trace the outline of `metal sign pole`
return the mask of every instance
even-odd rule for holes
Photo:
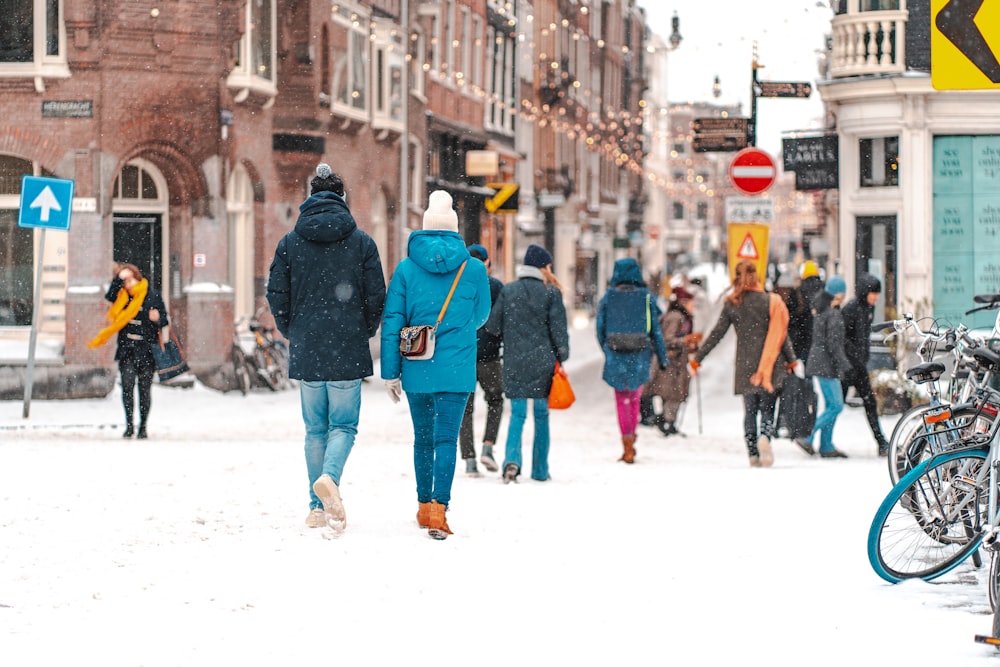
[[[30,333],[23,408],[23,418],[28,419],[30,412],[30,403],[33,386],[34,363],[40,312],[42,307],[41,302],[41,294],[42,276],[44,264],[44,254],[46,230],[43,226],[40,233],[34,296],[32,322]]]

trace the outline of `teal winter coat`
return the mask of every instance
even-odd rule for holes
[[[381,332],[381,378],[386,379],[402,378],[402,389],[409,393],[470,392],[475,390],[476,377],[477,330],[489,317],[491,306],[490,286],[485,266],[482,261],[472,260],[464,241],[457,232],[437,230],[423,230],[412,233],[408,242],[408,255],[397,267],[388,286]],[[399,332],[404,326],[434,325],[462,262],[467,262],[437,333],[433,358],[425,360],[404,359],[399,352]]]

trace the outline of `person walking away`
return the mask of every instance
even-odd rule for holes
[[[503,410],[504,397],[503,392],[501,350],[501,338],[488,333],[483,327],[477,331],[476,377],[483,390],[487,405],[487,417],[480,461],[489,472],[497,472],[499,468],[493,456],[493,449],[498,433]],[[475,390],[467,402],[459,434],[459,439],[461,455],[466,464],[466,474],[475,477],[480,476],[476,463],[476,454],[474,446],[474,418]],[[489,273],[491,265],[487,249],[478,243],[467,247],[472,258],[482,261]],[[503,283],[495,277],[488,275],[490,288],[491,306],[496,302],[503,287]]]
[[[615,261],[609,287],[599,302],[596,323],[596,335],[605,357],[602,378],[614,391],[617,414],[624,454],[618,460],[632,465],[635,459],[636,428],[639,420],[639,402],[643,387],[650,377],[651,355],[654,351],[662,369],[668,365],[667,351],[659,325],[660,310],[643,281],[638,262],[631,257]]]
[[[877,277],[867,273],[863,273],[858,276],[856,287],[856,297],[848,302],[842,309],[845,331],[845,353],[851,367],[845,372],[842,390],[845,398],[849,387],[855,387],[856,393],[862,400],[869,426],[876,441],[878,456],[888,456],[889,444],[881,429],[878,416],[877,400],[872,389],[867,366],[870,355],[870,335],[874,312],[874,307],[881,293],[881,283]]]
[[[516,482],[522,467],[522,435],[527,415],[527,403],[531,400],[534,422],[534,433],[531,478],[537,481],[550,480],[548,460],[550,444],[548,398],[556,362],[564,363],[570,355],[566,313],[561,294],[561,286],[552,272],[553,257],[544,247],[532,243],[526,250],[523,263],[516,271],[517,279],[505,285],[484,328],[492,334],[503,338],[503,388],[512,405],[502,469],[504,483]]]
[[[689,354],[695,352],[703,337],[701,333],[694,332],[694,313],[696,302],[694,294],[682,286],[674,288],[670,297],[667,310],[659,319],[659,324],[666,347],[669,363],[666,367],[654,370],[651,380],[643,389],[643,397],[649,397],[650,403],[653,396],[660,396],[663,407],[663,412],[656,424],[665,437],[679,433],[676,424],[680,407],[689,397],[690,375],[688,364]]]
[[[320,163],[310,183],[310,196],[301,204],[295,227],[278,241],[270,267],[266,295],[277,329],[289,342],[289,377],[299,380],[301,412],[305,429],[304,450],[309,489],[309,514],[305,523],[312,528],[328,525],[339,533],[346,528],[346,514],[340,492],[344,470],[356,439],[360,412],[362,379],[374,374],[369,342],[378,329],[385,301],[385,280],[376,242],[359,228],[346,202],[343,180],[325,163]]]
[[[121,381],[125,423],[124,438],[147,439],[147,426],[152,404],[151,387],[156,368],[152,345],[159,345],[162,350],[164,339],[169,340],[168,332],[169,320],[166,308],[159,292],[152,288],[137,266],[129,263],[115,264],[115,272],[104,298],[112,303],[106,316],[111,323],[86,344],[89,349],[96,349],[116,334],[117,346],[115,359],[118,363]],[[135,389],[138,385],[139,419],[138,432],[134,428]]]
[[[806,260],[800,268],[800,273],[801,281],[799,285],[799,291],[809,308],[810,314],[814,313],[815,305],[815,301],[824,288],[824,282],[819,273],[819,269],[816,263],[812,260]],[[810,325],[809,332],[807,350],[811,345],[811,334],[812,330]],[[802,357],[803,362],[807,361],[808,352],[806,352],[806,356]]]
[[[737,340],[734,373],[734,393],[744,396],[744,435],[751,467],[770,467],[774,460],[771,441],[774,437],[774,416],[776,391],[780,390],[786,367],[792,365],[797,361],[787,335],[788,312],[779,296],[764,292],[755,264],[748,260],[743,260],[735,267],[735,274],[717,322],[689,363],[692,372],[696,374],[702,362],[720,342],[730,327],[736,331]]]
[[[452,485],[455,472],[457,443],[463,415],[476,382],[477,330],[489,317],[491,305],[489,280],[484,262],[472,259],[458,230],[458,221],[449,193],[439,190],[431,193],[423,219],[423,229],[410,234],[407,246],[407,257],[400,262],[390,280],[381,332],[381,374],[391,401],[398,402],[405,390],[414,434],[413,457],[418,505],[417,522],[434,539],[442,540],[452,533],[444,514],[450,507]],[[425,359],[410,359],[402,356],[400,350],[400,330],[407,326],[433,325],[439,318],[432,357]]]
[[[807,374],[815,377],[823,399],[823,410],[816,418],[810,438],[799,438],[794,441],[809,455],[816,453],[813,444],[818,433],[820,438],[819,453],[822,458],[847,458],[846,454],[834,447],[833,432],[836,420],[843,408],[843,394],[841,380],[851,367],[845,352],[845,326],[840,306],[844,299],[846,291],[846,283],[842,277],[835,275],[828,280],[823,291],[817,296],[812,343],[806,367]]]

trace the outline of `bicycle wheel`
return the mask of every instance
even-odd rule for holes
[[[281,370],[273,347],[258,348],[255,352],[255,357],[259,376],[266,386],[273,391],[277,391],[283,387],[284,381],[284,376]]]
[[[921,462],[894,486],[876,512],[870,529],[867,548],[870,564],[880,577],[893,584],[908,578],[919,578],[929,581],[950,571],[977,550],[982,539],[979,527],[984,521],[987,499],[988,466],[984,465],[988,453],[978,448],[945,453]]]
[[[234,344],[231,354],[237,387],[244,396],[248,394],[251,383],[250,373],[245,356],[240,348]]]
[[[994,551],[991,555],[991,562],[988,583],[989,602],[992,610],[996,611],[1000,597],[1000,552]]]
[[[889,439],[890,446],[888,458],[888,469],[891,482],[894,486],[909,469],[906,465],[906,445],[914,436],[917,431],[923,428],[923,414],[933,407],[928,405],[919,405],[911,408],[902,415],[894,427]]]

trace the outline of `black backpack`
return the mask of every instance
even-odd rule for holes
[[[605,316],[608,348],[616,352],[638,352],[647,349],[649,345],[649,335],[652,327],[650,303],[651,295],[647,290],[624,290],[612,288],[607,292]]]

